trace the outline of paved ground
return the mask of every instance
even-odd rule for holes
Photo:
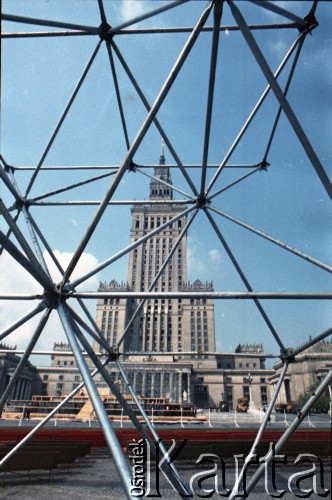
[[[65,469],[55,471],[51,482],[48,478],[48,474],[35,472],[28,477],[26,475],[6,474],[4,487],[1,487],[0,498],[11,500],[77,500],[81,498],[90,500],[121,500],[126,498],[113,461],[109,457],[106,450],[98,450],[95,454],[88,456],[86,462],[82,463],[69,471]],[[217,480],[219,491],[210,496],[206,491],[214,487],[215,478],[206,479],[206,470],[212,468],[212,464],[199,467],[193,463],[182,463],[177,465],[179,473],[188,486],[192,480],[192,499],[206,498],[219,499],[226,496],[223,481],[222,469],[218,469]],[[305,470],[313,469],[313,463],[307,463],[300,469],[294,466],[293,460],[289,460],[289,465],[276,465],[275,484],[277,489],[286,491],[282,499],[287,500],[303,497],[305,487],[309,489],[316,486],[313,479],[303,480],[296,487],[296,478],[295,473],[300,470],[303,475]],[[263,500],[270,497],[268,490],[275,496],[281,496],[274,490],[271,474],[270,474],[266,485],[263,477],[248,498]],[[168,500],[181,497],[175,494],[171,487],[161,474],[158,496],[156,489],[151,487],[150,496],[158,497],[164,500]],[[234,462],[229,459],[226,463],[225,479],[228,488],[234,484]],[[317,464],[314,475],[317,480],[316,488],[317,492],[305,496],[308,498],[317,499],[322,497],[324,493],[320,484]],[[325,461],[323,470],[324,488],[330,489],[331,464]],[[151,484],[156,486],[156,469],[151,467]],[[199,477],[193,478],[196,473],[204,474],[205,479],[199,487],[198,481]],[[289,481],[293,491],[289,491]],[[330,494],[326,494],[324,498],[330,498]],[[244,497],[243,493],[236,498]],[[0,479],[4,480],[2,473]]]

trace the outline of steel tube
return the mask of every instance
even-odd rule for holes
[[[168,27],[160,28],[156,27],[148,28],[136,28],[127,29],[117,32],[116,35],[148,34],[168,34],[185,33],[189,33],[192,31],[192,27],[180,26],[178,27]],[[260,24],[250,24],[249,27],[252,30],[260,30],[283,29],[298,29],[298,23],[292,22],[288,23],[282,23]],[[219,31],[233,32],[237,32],[241,29],[236,25],[224,25],[219,27]],[[204,26],[201,31],[206,33],[213,32],[213,26]]]
[[[184,47],[164,84],[161,89],[145,120],[135,138],[112,184],[106,194],[86,232],[78,246],[70,262],[63,278],[63,285],[66,284],[91,237],[105,210],[109,201],[112,197],[122,178],[130,164],[132,159],[154,119],[173,84],[180,70],[191,50],[199,34],[201,26],[203,26],[209,14],[213,4],[211,2],[205,10],[204,10]]]
[[[205,212],[208,218],[219,239],[226,251],[226,252],[244,284],[249,292],[254,292],[250,284],[238,263],[235,257],[230,248],[226,242],[214,220],[210,213],[206,209]],[[253,298],[254,302],[261,315],[272,334],[282,351],[283,353],[286,350],[284,345],[262,306],[257,298]]]
[[[274,449],[274,453],[277,454],[279,453],[292,435],[299,426],[303,420],[309,413],[311,409],[316,402],[332,381],[332,370],[330,370],[315,392],[309,399],[304,406],[301,413],[297,417],[289,426],[284,433],[280,438],[275,445]],[[273,459],[272,451],[268,456],[264,457],[264,463],[259,466],[259,467],[251,479],[245,491],[249,494],[257,483],[264,473],[266,468]]]
[[[10,395],[23,369],[41,334],[46,324],[50,314],[51,310],[50,309],[45,311],[34,333],[31,337],[22,357],[17,365],[12,377],[11,378],[0,399],[0,414],[1,414],[5,403]]]
[[[255,228],[255,227],[245,223],[242,221],[222,211],[211,206],[209,206],[209,209],[227,219],[244,228],[284,249],[320,268],[331,273],[332,271],[332,267],[306,254],[266,233]]]
[[[262,423],[257,433],[253,444],[245,460],[245,462],[239,474],[236,478],[236,481],[233,487],[230,495],[228,500],[233,500],[238,494],[238,490],[242,483],[243,477],[246,470],[247,464],[256,454],[257,448],[262,438],[264,432],[270,419],[271,414],[286,374],[288,366],[288,363],[285,363],[281,374],[280,375],[277,385],[271,399],[270,403],[266,412]]]
[[[88,36],[95,35],[95,33],[79,30],[74,30],[70,31],[60,31],[38,32],[19,32],[13,33],[9,32],[1,34],[0,38],[3,39],[31,38],[55,37],[74,36]]]
[[[38,37],[73,36],[88,36],[95,35],[95,32],[80,30],[73,30],[67,31],[34,32],[9,32],[1,33],[0,37],[5,39],[12,38]],[[192,31],[192,27],[171,27],[159,28],[153,27],[155,28],[147,28],[127,29],[117,32],[116,35],[133,35],[137,34],[141,35],[148,34],[166,34],[189,33]],[[292,29],[298,29],[298,23],[287,23],[255,24],[250,24],[249,26],[250,30]],[[239,27],[235,25],[224,26],[219,27],[220,32],[225,31],[230,32],[239,31]],[[214,31],[212,26],[204,26],[201,31],[206,33]]]
[[[88,273],[81,277],[73,281],[66,286],[66,290],[71,290],[98,272],[117,260],[121,257],[141,244],[152,237],[153,235],[158,233],[165,228],[169,226],[174,222],[183,217],[193,210],[195,209],[194,205],[179,214],[160,226],[156,228],[152,231],[135,242],[131,244],[116,254],[103,262],[96,267]]]
[[[214,193],[208,197],[209,202],[210,201],[217,196],[221,194],[230,188],[236,185],[245,179],[258,171],[260,171],[262,170],[262,166],[257,166],[255,169],[235,180]]]
[[[285,86],[284,95],[286,96],[288,92],[298,61],[305,38],[303,37],[300,42],[293,60],[290,72]],[[264,156],[263,161],[266,160],[270,150],[280,118],[282,109],[280,105],[274,122],[266,149]]]
[[[127,205],[151,205],[149,206],[158,205],[174,205],[174,203],[181,205],[185,205],[188,204],[188,200],[176,200],[176,202],[173,200],[166,200],[162,201],[154,200],[148,200],[144,201],[140,200],[125,200],[123,201],[109,201],[107,205],[109,206],[114,205],[122,206]],[[49,202],[33,202],[32,200],[31,205],[36,206],[99,206],[101,202],[99,201],[81,201]]]
[[[214,96],[217,60],[218,56],[219,38],[220,33],[219,26],[220,26],[223,8],[223,2],[219,0],[216,0],[214,4],[214,8],[213,12],[214,22],[212,38],[212,42],[210,60],[210,67],[207,102],[205,122],[205,126],[203,148],[202,169],[200,193],[201,198],[205,193],[206,173],[206,165],[208,160],[211,126],[213,104]]]
[[[271,3],[273,2],[268,2],[260,0],[251,0],[252,3],[259,5],[259,6],[272,12],[282,16],[294,22],[299,26],[303,26],[305,23],[304,19],[303,19],[295,14],[283,8],[276,4]]]
[[[303,147],[326,191],[330,198],[332,198],[332,185],[315,151],[307,137],[291,106],[282,91],[267,62],[256,41],[250,31],[240,11],[232,0],[228,0],[228,3],[231,9],[233,15],[240,28],[242,33],[258,64],[272,89],[284,112],[287,117],[289,122]]]
[[[238,356],[237,353],[227,353],[212,351],[214,352],[206,351],[203,352],[199,351],[170,351],[166,354],[178,356],[177,355],[191,356],[204,353],[202,354],[209,356],[223,355],[232,356]],[[142,351],[138,352],[130,351],[130,357],[135,357],[144,355],[161,356],[165,356],[165,352]],[[253,358],[260,357],[264,359],[267,358],[271,358],[275,359],[280,357],[279,355],[265,354],[259,354],[241,353],[241,357],[251,357]],[[0,354],[6,353],[17,354],[19,355],[24,354],[25,350],[13,349],[0,349]],[[31,355],[48,355],[50,356],[55,355],[59,355],[59,351],[33,351]],[[73,357],[73,352],[71,351],[61,351],[61,356]],[[106,354],[100,353],[95,354],[100,357]],[[89,355],[85,352],[83,350],[82,355],[85,356]],[[119,355],[123,355],[120,352]]]
[[[197,212],[192,215],[190,219],[186,224],[172,248],[152,282],[149,287],[148,291],[152,291],[163,272],[169,262],[174,254],[183,237],[186,233],[197,213]],[[135,311],[131,317],[126,325],[123,333],[117,344],[117,348],[119,348],[139,313],[141,309],[146,301],[146,299],[142,299],[138,305]]]
[[[30,212],[30,220],[33,227],[36,233],[44,246],[53,262],[60,273],[61,275],[63,274],[63,270],[58,260],[55,256],[53,251],[50,246],[48,242],[41,231],[36,222]]]
[[[126,145],[128,151],[130,148],[130,144],[128,132],[122,102],[120,90],[114,62],[111,46],[110,42],[106,39],[106,46],[111,67],[112,74],[115,91],[117,100],[118,108],[119,112]]]
[[[149,418],[141,404],[136,394],[131,385],[126,373],[118,359],[116,364],[125,383],[140,412],[146,423],[148,428],[156,442],[159,443],[159,448],[165,458],[166,456],[166,462],[171,470],[172,476],[168,478],[172,485],[175,490],[178,491],[181,496],[191,496],[189,492],[183,483],[177,470],[174,464],[168,460],[167,450],[166,450]],[[173,479],[175,479],[175,485],[174,483]],[[170,474],[166,474],[167,476]]]
[[[15,22],[16,23],[30,24],[44,26],[50,26],[58,28],[63,28],[70,29],[87,31],[94,34],[98,34],[99,30],[98,28],[90,26],[79,25],[71,23],[59,22],[57,21],[45,20],[33,18],[23,16],[13,15],[2,13],[1,17],[3,21]]]
[[[30,199],[28,201],[29,204],[46,198],[58,194],[77,188],[113,175],[117,172],[113,171],[86,180],[73,184],[67,186],[38,196]]]
[[[16,223],[0,198],[0,211],[2,214],[10,229],[28,258],[35,267],[38,268],[40,267],[40,264],[36,257]]]
[[[110,170],[112,169],[116,171],[120,168],[121,165],[95,165],[85,166],[87,165],[76,166],[70,165],[64,166],[58,165],[60,166],[43,166],[42,172],[49,171],[73,170],[73,171],[77,170],[81,171],[88,170]],[[258,164],[227,164],[227,162],[223,168],[256,168]],[[32,171],[37,168],[34,166],[9,166],[14,171]],[[186,169],[201,169],[201,164],[195,164],[191,163],[189,164],[181,164],[182,167]],[[158,168],[159,164],[152,164],[136,164],[137,167],[141,167],[147,169],[153,169]],[[178,164],[165,164],[165,168],[174,169],[180,168]],[[219,164],[207,164],[207,168],[215,168],[219,167]],[[169,148],[163,135],[161,134],[164,141],[169,150]],[[148,105],[148,111],[150,108]]]
[[[332,328],[329,328],[323,332],[319,335],[313,338],[296,349],[292,350],[290,354],[285,357],[285,359],[292,358],[303,352],[305,350],[319,342],[324,339],[331,334],[332,334]]]
[[[107,22],[107,20],[103,3],[103,0],[98,0],[98,6],[100,14],[102,24]]]
[[[70,316],[64,304],[60,303],[58,310],[59,316],[75,357],[77,365],[79,369],[100,424],[102,428],[106,441],[111,452],[120,478],[122,482],[126,495],[128,499],[133,499],[130,491],[131,487],[131,472],[123,453],[122,449],[115,432],[108,418],[107,414],[86,363],[81,353],[75,333],[72,327]]]
[[[135,17],[117,26],[110,28],[108,34],[116,34],[128,26],[133,25],[150,18],[178,6],[187,1],[188,0],[175,0],[177,1],[170,2],[157,8],[153,10]]]
[[[100,40],[93,52],[73,92],[56,126],[37,166],[32,175],[25,194],[25,198],[27,197],[32,187],[36,177],[51,147],[74,101],[96,56],[99,50],[102,41]]]
[[[85,348],[91,359],[109,387],[124,409],[134,425],[144,438],[150,443],[152,450],[156,456],[156,446],[154,442],[150,437],[145,429],[138,419],[130,406],[124,398],[114,382],[112,380],[109,374],[102,366],[100,361],[89,344],[80,331],[76,328],[76,334],[81,344]],[[152,435],[159,444],[160,449],[165,456],[167,452],[160,441],[159,437],[154,430],[137,397],[131,386],[129,387],[127,383],[129,382],[122,368],[120,372],[134,400],[150,431],[153,429]],[[188,493],[183,484],[175,468],[172,467],[172,464],[169,464],[171,471],[166,468],[165,474],[167,475],[170,482],[173,486],[173,488],[180,492]],[[169,474],[176,474],[175,483],[173,476]],[[116,362],[117,366],[119,370],[119,364],[120,363]]]
[[[157,179],[154,175],[151,175],[146,172],[140,168],[135,168],[135,172],[138,172],[147,177],[154,180],[158,180],[158,184],[159,183],[171,188],[174,191],[186,197],[190,200],[193,201],[195,200],[194,196],[191,195],[171,184],[167,182],[160,178]],[[172,204],[177,203],[177,201],[172,200]]]
[[[24,444],[30,440],[53,416],[57,414],[62,407],[63,406],[85,386],[84,382],[82,382],[67,396],[47,415],[21,440],[20,440],[0,462],[0,470],[14,454],[22,448]],[[91,378],[98,373],[97,369],[91,373]],[[109,363],[107,359],[103,364]]]
[[[15,198],[16,202],[19,202],[21,199],[19,194],[16,189],[13,185],[6,172],[2,166],[0,164],[0,176],[2,181],[3,181],[7,188],[13,196]],[[7,168],[9,166],[7,166],[1,156],[1,158],[4,164],[5,164]]]
[[[2,294],[4,295],[0,295],[0,300],[40,300],[44,297],[43,296],[42,294]]]
[[[39,303],[36,307],[23,316],[6,328],[0,334],[0,341],[1,341],[11,333],[18,328],[28,321],[36,315],[45,309],[45,305],[43,303]]]
[[[158,120],[155,116],[153,122],[159,132],[167,147],[177,164],[176,167],[179,168],[182,174],[195,195],[198,196],[198,193],[195,186],[183,165],[174,148]],[[114,42],[115,41],[111,41],[112,47],[118,58],[122,66],[136,91],[147,111],[150,112],[151,107],[145,96],[133,75],[129,67],[123,57],[121,53]],[[158,167],[158,165],[152,165],[147,168],[154,168]]]
[[[34,247],[37,258],[33,257],[32,262],[35,262],[36,267],[42,269],[48,277],[51,285],[52,284],[52,280],[48,269],[42,252],[37,238],[36,237],[34,229],[31,223],[29,209],[28,211],[26,203],[23,203],[21,208],[29,234],[30,234],[31,240]],[[20,195],[20,193],[13,171],[10,171],[11,180],[17,191]]]
[[[36,265],[28,259],[25,256],[6,236],[1,230],[0,232],[0,242],[2,245],[15,260],[46,290],[50,290],[53,288],[53,284],[50,279],[45,273],[42,267]]]
[[[251,300],[255,299],[276,300],[292,300],[296,299],[301,300],[328,300],[332,299],[332,292],[311,293],[301,292],[256,292],[252,291],[244,292],[188,292],[162,292],[158,291],[144,292],[117,292],[116,293],[112,292],[71,292],[69,296],[74,297],[88,298],[91,299],[118,297],[116,298],[135,298],[139,299],[148,298],[167,298],[171,299],[184,298],[206,298],[227,300],[242,299],[247,299]]]
[[[106,353],[110,354],[114,353],[113,349],[109,345],[104,337],[95,333],[83,320],[71,307],[67,305],[68,310],[71,314],[76,323],[80,325],[99,345],[105,349]]]
[[[244,134],[253,120],[272,88],[270,84],[269,84],[264,91],[254,107],[234,141],[222,162],[219,166],[217,171],[212,178],[207,189],[207,193],[209,193],[229,159],[242,138]],[[274,77],[277,78],[281,73],[295,49],[303,37],[303,34],[300,34],[296,40],[295,40],[282,61],[275,73]]]

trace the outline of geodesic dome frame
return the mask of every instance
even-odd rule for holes
[[[305,17],[270,2],[208,2],[167,2],[156,6],[153,1],[146,11],[122,23],[116,17],[114,8],[99,0],[96,4],[101,21],[94,26],[2,13],[3,22],[34,26],[34,31],[3,33],[1,38],[8,44],[37,39],[49,48],[55,40],[89,40],[94,49],[58,120],[50,113],[55,126],[34,166],[17,166],[2,153],[0,172],[4,192],[1,210],[6,229],[0,235],[2,254],[7,253],[39,284],[40,292],[27,294],[2,292],[1,299],[6,303],[13,301],[33,301],[36,305],[2,331],[1,341],[37,316],[38,321],[15,373],[1,400],[3,406],[27,359],[31,355],[51,316],[58,315],[71,348],[113,456],[128,498],[132,498],[130,490],[130,471],[112,426],[108,419],[82,352],[82,347],[126,410],[142,435],[154,446],[158,436],[133,391],[120,361],[122,343],[129,330],[127,326],[115,351],[106,343],[87,306],[88,300],[111,295],[77,290],[91,278],[113,265],[143,242],[116,247],[88,271],[73,275],[92,241],[100,241],[100,230],[105,231],[104,221],[119,207],[159,202],[143,199],[137,177],[154,178],[144,150],[157,136],[162,138],[173,162],[166,165],[171,169],[173,182],[170,186],[185,208],[180,216],[190,216],[185,232],[200,214],[204,216],[204,231],[212,232],[234,268],[243,287],[242,291],[220,290],[200,296],[226,300],[251,300],[279,348],[283,367],[278,384],[252,448],[254,454],[268,421],[289,364],[303,351],[332,334],[330,327],[295,349],[290,349],[275,327],[263,304],[264,300],[324,300],[332,298],[330,293],[313,291],[256,291],[239,261],[219,221],[226,219],[328,274],[332,266],[219,208],[220,199],[229,201],[229,193],[255,179],[250,189],[257,189],[252,204],[258,204],[259,194],[267,181],[256,181],[270,166],[273,147],[278,139],[288,155],[288,136],[278,133],[284,118],[303,150],[319,184],[320,195],[331,197],[332,189],[328,176],[288,97],[305,40],[319,26],[316,17],[317,2],[312,2]],[[58,165],[51,164],[49,158],[77,102],[83,107],[85,84],[98,91],[105,74],[98,72],[95,81],[88,80],[103,49],[107,66],[101,66],[111,77],[112,103],[117,109],[114,126],[123,139],[112,142],[113,151],[102,151],[109,162],[107,166],[98,164],[100,157],[96,149],[86,156],[99,156],[96,164],[69,165],[64,161]],[[223,73],[221,52],[226,38],[231,32],[243,37],[244,56],[251,55],[259,74],[257,95],[244,120],[238,119],[232,129],[232,108],[219,95]],[[55,214],[78,208],[85,211],[86,226],[65,267],[61,264],[55,251],[56,239],[68,232],[70,216],[59,217]],[[143,57],[154,49],[154,37],[170,37],[181,36],[176,43],[177,56],[167,72],[165,62],[160,66],[160,44],[155,57],[156,69],[149,70]],[[260,33],[271,32],[291,33],[279,64],[273,70]],[[104,368],[109,363],[115,363],[145,419],[145,425],[140,424]],[[330,383],[332,376],[330,372],[305,407],[302,414],[286,431],[276,446],[276,452],[281,448],[308,413],[313,404]],[[173,298],[172,292],[155,292],[153,284],[147,293],[124,292],[120,297],[141,299],[139,309],[148,298]],[[163,467],[174,488],[181,492],[187,492],[174,466],[165,462]],[[177,17],[189,5],[194,15],[191,25],[176,27]],[[259,10],[272,16],[271,21],[260,24],[248,23],[245,15],[254,17]],[[90,345],[91,337],[109,354],[103,362],[97,357]],[[192,79],[197,73],[202,81],[202,99],[198,103]],[[266,107],[269,120],[255,121],[272,95],[275,103]],[[177,108],[191,93],[195,96],[180,116]],[[133,47],[141,42],[144,47],[140,61],[132,55]],[[172,131],[172,120],[179,120],[183,133],[180,146],[178,132]],[[250,492],[262,472],[260,468],[247,488]],[[169,221],[146,235],[145,240],[174,221]],[[82,192],[85,199],[70,199],[69,194]],[[192,58],[196,72],[187,70],[186,62]],[[232,139],[221,146],[229,126]],[[105,143],[102,121],[97,136]],[[228,84],[234,86],[239,74],[233,73]],[[233,18],[233,24],[224,24],[226,12]],[[277,192],[272,182],[268,187],[275,199]],[[90,118],[84,126],[94,128],[95,122]],[[31,134],[30,140],[41,144],[42,140]],[[240,149],[247,136],[250,147]],[[223,105],[227,111],[225,120],[221,121]],[[190,83],[177,87],[177,82],[182,79]],[[118,223],[121,233],[121,220],[112,220],[113,227]],[[135,74],[138,70],[143,74],[142,83]],[[80,147],[84,149],[84,138],[88,138],[88,133],[82,137]],[[201,119],[197,121],[196,108],[201,110]],[[178,297],[191,297],[190,293],[179,293]],[[40,211],[46,212],[46,219],[39,218]],[[10,458],[10,454],[1,461],[2,466]],[[76,125],[69,122],[67,133]],[[80,314],[71,306],[78,303]],[[41,32],[42,25],[53,30]],[[249,135],[256,125],[257,135]],[[164,266],[169,264],[171,256],[167,256]],[[234,111],[237,97],[234,87]],[[92,197],[95,193],[101,198],[97,201]],[[19,131],[19,119],[14,129]],[[62,174],[67,183],[62,185]],[[179,92],[179,101],[173,98]],[[141,106],[136,114],[138,100]],[[154,279],[155,284],[163,270]]]

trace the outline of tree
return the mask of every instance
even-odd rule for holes
[[[329,411],[330,405],[330,398],[329,389],[327,388],[319,398],[315,404],[313,408],[313,410],[314,410],[321,413],[323,412],[325,413]],[[316,382],[318,383],[309,386],[304,394],[300,394],[298,398],[298,402],[301,404],[305,404],[308,400],[315,392],[320,382]]]

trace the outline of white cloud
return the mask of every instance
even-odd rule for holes
[[[42,287],[15,261],[7,253],[3,253],[0,260],[0,274],[1,278],[0,289],[0,295],[25,294],[43,294]],[[36,307],[39,302],[37,298],[36,300],[4,300],[0,302],[0,331],[3,331],[23,316]],[[53,311],[36,347],[41,350],[52,348],[54,341],[65,341],[65,336],[56,313],[57,312]],[[33,318],[23,324],[2,341],[12,346],[16,345],[20,349],[25,348],[34,332],[38,324],[43,313],[40,313]],[[96,257],[88,253],[83,254],[73,274],[73,279],[83,275],[96,267],[98,263]],[[48,254],[45,253],[44,257],[52,278],[55,283],[60,281],[61,276]],[[54,254],[64,269],[68,264],[73,254],[68,252],[61,252],[55,249]],[[90,278],[79,287],[80,290],[95,290],[98,286],[99,280],[97,275]],[[94,317],[94,312],[90,307],[90,312]]]
[[[188,237],[187,263],[188,271],[188,278],[190,281],[197,278],[205,280],[208,279],[212,279],[214,275],[211,275],[211,263],[217,264],[217,263],[221,262],[221,254],[219,250],[214,248],[207,250],[203,249],[195,242],[195,238],[191,237]]]
[[[220,262],[221,258],[221,254],[220,254],[219,250],[215,249],[213,249],[208,252],[208,255],[212,261],[216,262]]]
[[[120,9],[120,13],[124,22],[134,18],[143,14],[147,9],[147,2],[142,1],[138,0],[133,1],[131,0],[125,0],[121,2]]]
[[[290,45],[286,43],[286,41],[280,38],[280,39],[272,41],[274,42],[269,42],[269,46],[272,51],[276,54],[279,54],[280,57],[284,57],[290,47]]]
[[[188,248],[187,252],[187,256],[188,278],[190,279],[194,279],[199,277],[205,270],[205,266],[199,255],[195,250],[194,248]]]
[[[95,256],[89,253],[83,253],[79,261],[72,274],[71,279],[74,280],[84,275],[91,270],[92,270],[98,265],[98,261]],[[50,257],[49,254],[45,254],[45,258],[47,266],[51,274],[52,278],[55,283],[60,282],[62,277],[59,271]],[[73,253],[69,252],[61,252],[57,250],[54,250],[53,253],[63,269],[66,269],[70,262],[73,255]],[[90,278],[77,288],[81,290],[88,290],[95,289],[98,285],[98,277],[95,275]]]

